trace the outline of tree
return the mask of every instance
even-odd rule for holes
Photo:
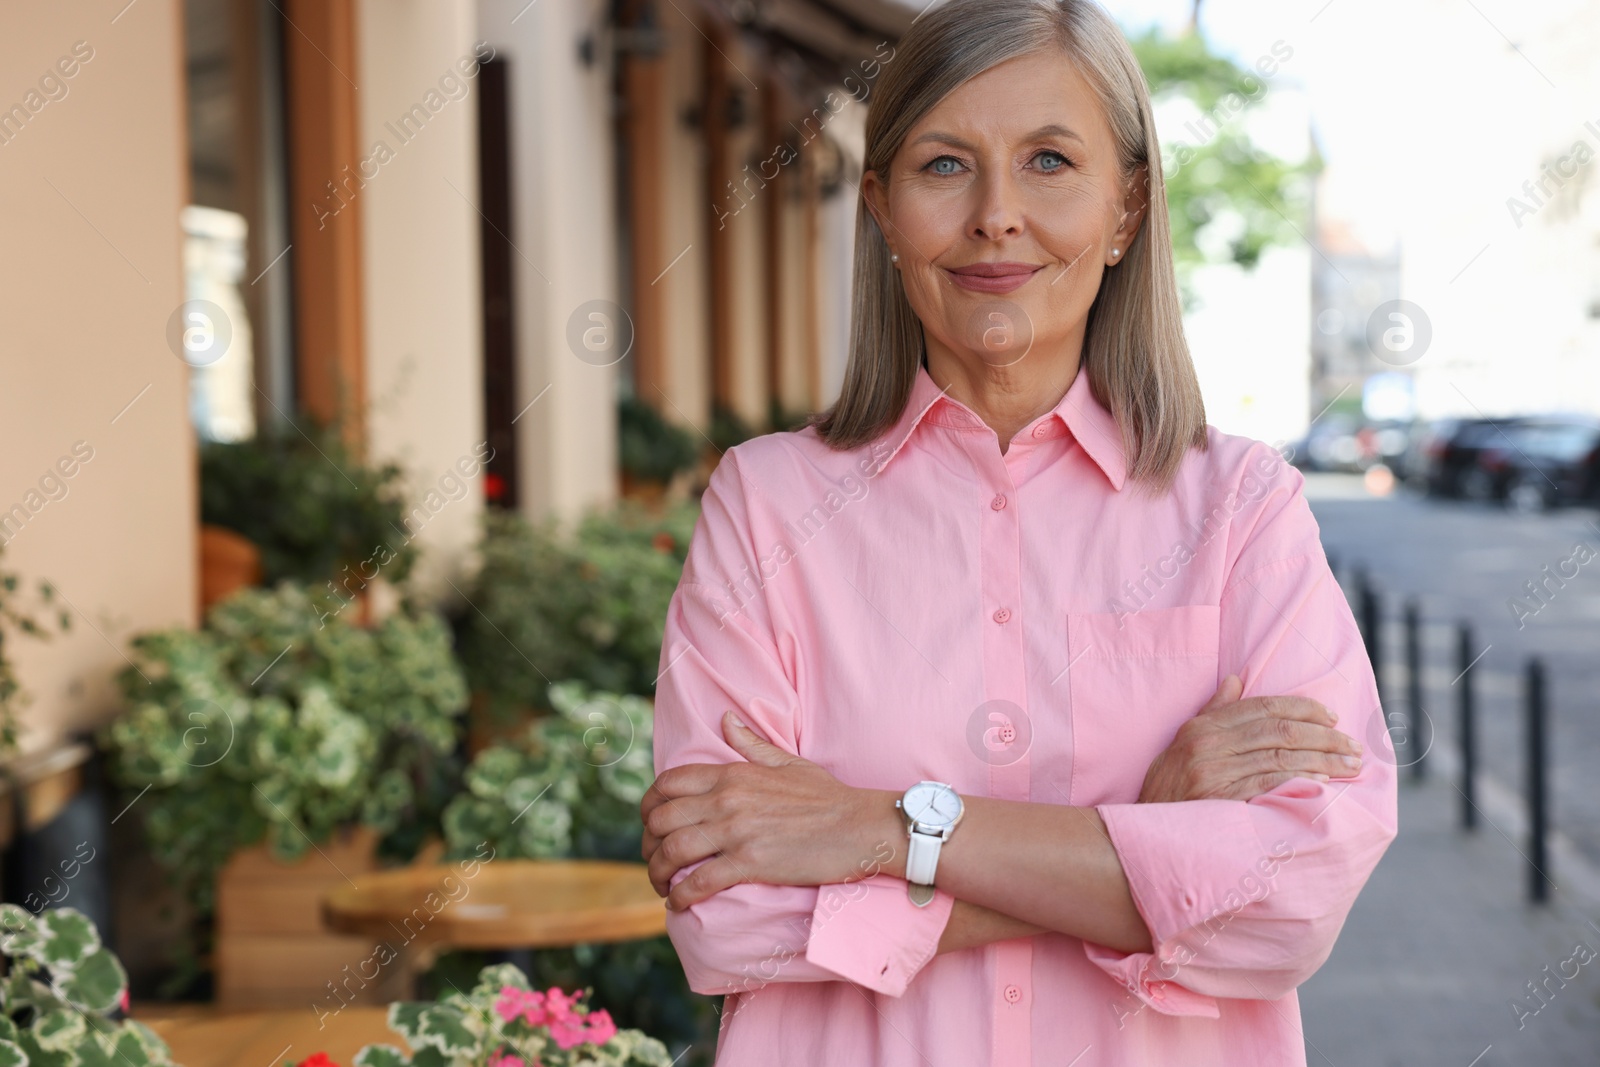
[[[1201,112],[1201,118],[1185,128],[1190,136],[1163,144],[1163,164],[1174,251],[1187,303],[1192,299],[1187,280],[1196,266],[1227,261],[1252,270],[1267,247],[1301,241],[1309,224],[1309,180],[1322,166],[1314,151],[1304,163],[1290,163],[1267,152],[1252,140],[1241,118],[1269,92],[1265,78],[1212,51],[1197,31],[1169,38],[1153,28],[1130,42],[1147,78],[1155,106],[1176,97],[1187,99]]]

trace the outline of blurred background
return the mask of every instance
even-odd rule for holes
[[[94,0],[0,11],[0,382],[0,712],[4,713],[0,868],[13,926],[75,909],[181,1062],[289,1062],[383,1038],[385,1002],[468,988],[485,965],[513,963],[541,986],[593,987],[595,1004],[690,1062],[710,1062],[719,1005],[689,992],[634,872],[638,798],[650,779],[649,713],[664,617],[706,480],[722,452],[750,436],[789,429],[833,400],[843,375],[864,114],[922,0]],[[1334,570],[1349,591],[1383,683],[1389,736],[1361,739],[1405,768],[1401,831],[1328,964],[1300,993],[1312,1063],[1591,1063],[1600,1027],[1600,792],[1597,788],[1600,500],[1600,0],[1108,0],[1144,67],[1155,101],[1190,343],[1214,425],[1272,443],[1301,468]],[[508,880],[415,915],[441,874],[491,855]],[[516,912],[546,875],[550,915]]]

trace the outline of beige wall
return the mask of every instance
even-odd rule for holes
[[[80,40],[93,53],[22,128],[0,147],[0,229],[6,243],[0,269],[0,511],[41,502],[23,526],[8,532],[4,565],[31,578],[49,578],[78,610],[72,633],[47,645],[22,639],[6,643],[36,701],[24,714],[24,747],[37,749],[105,717],[115,705],[109,678],[125,663],[121,650],[135,632],[194,620],[196,595],[196,460],[186,409],[187,368],[166,345],[167,322],[182,300],[179,211],[186,198],[182,65],[176,0],[143,0],[112,21],[121,5],[8,4],[0,18],[0,109],[19,104]],[[47,501],[39,483],[81,441],[93,456],[64,481],[66,496]]]
[[[409,492],[407,534],[422,551],[415,579],[424,596],[447,597],[476,538],[482,504],[483,406],[476,114],[476,12],[472,0],[362,0],[358,10],[360,123],[363,157],[382,160],[379,143],[394,154],[361,189],[369,451],[375,460],[396,460],[406,471]],[[427,114],[420,127],[400,128],[401,119],[419,104]]]
[[[572,518],[588,506],[614,500],[617,489],[615,407],[619,365],[602,366],[578,358],[568,343],[568,322],[585,303],[596,300],[618,301],[610,76],[609,58],[599,48],[594,66],[584,66],[578,56],[578,41],[601,22],[605,5],[596,0],[569,0],[523,5],[479,0],[480,32],[510,64],[510,113],[513,136],[512,166],[516,292],[519,457],[523,511],[536,516],[553,511]]]

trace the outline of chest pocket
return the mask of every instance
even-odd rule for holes
[[[1219,608],[1214,605],[1190,605],[1125,613],[1068,613],[1067,624],[1073,751],[1070,803],[1079,806],[1136,801],[1150,762],[1171,743],[1181,724],[1194,716],[1212,695],[1218,683]]]

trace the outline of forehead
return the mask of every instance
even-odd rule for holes
[[[1062,125],[1075,132],[1091,146],[1109,146],[1112,139],[1109,122],[1091,85],[1062,51],[1053,49],[1009,59],[965,81],[926,113],[909,132],[908,142],[929,131],[947,132],[966,138],[1014,140],[1047,125]]]

